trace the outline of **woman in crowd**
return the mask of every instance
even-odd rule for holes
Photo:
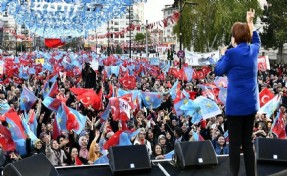
[[[166,158],[165,157],[162,150],[161,146],[158,144],[157,143],[154,147],[153,156],[152,154],[152,159],[158,160],[162,159]]]
[[[99,145],[96,141],[97,140],[93,140],[90,146],[88,157],[88,162],[89,164],[93,164],[96,160],[102,156],[104,155],[101,153],[101,149]]]
[[[147,149],[149,155],[151,156],[152,154],[152,150],[150,142],[146,139],[146,132],[144,128],[140,128],[139,132],[135,139],[133,144],[136,145],[145,145]]]
[[[67,158],[64,151],[63,150],[59,148],[59,144],[58,144],[57,140],[51,140],[49,135],[46,135],[45,137],[47,141],[46,146],[45,152],[47,157],[54,166],[64,166],[68,165],[63,161],[67,159]]]
[[[217,155],[220,155],[229,154],[229,147],[226,143],[226,141],[223,135],[218,135],[216,139],[215,151]]]

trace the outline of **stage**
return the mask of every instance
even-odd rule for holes
[[[193,167],[184,169],[181,169],[173,166],[171,161],[152,161],[153,165],[151,170],[147,172],[145,171],[141,171],[138,173],[127,173],[123,174],[132,176],[136,175],[141,176],[164,176],[168,175],[173,176],[215,176],[213,175],[220,176],[229,176],[229,159],[228,154],[224,156],[218,156],[218,165],[214,166]],[[95,166],[59,167],[56,168],[60,175],[61,176],[103,176],[112,176],[112,173],[108,165],[97,165]],[[287,170],[287,165],[281,164],[268,164],[258,163],[257,168],[258,176],[264,176],[276,174],[276,176],[281,176],[286,175],[286,172],[280,174],[278,173]],[[239,176],[245,176],[245,169],[244,165],[243,156],[241,156],[241,161],[240,172]]]

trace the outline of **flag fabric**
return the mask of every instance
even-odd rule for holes
[[[24,129],[21,123],[20,117],[18,116],[16,112],[12,113],[10,113],[6,114],[6,121],[8,124],[8,128],[11,134],[12,138],[16,145],[16,149],[20,154],[21,155],[26,155],[27,151],[26,152],[25,141],[26,137],[25,134]]]
[[[203,119],[207,119],[215,116],[222,113],[222,112],[216,103],[212,100],[202,96],[197,97],[194,101],[194,102],[200,106],[200,110],[199,113],[201,113],[203,118]]]
[[[43,105],[47,107],[49,109],[53,111],[57,111],[61,105],[61,100],[60,100],[56,98],[51,98],[50,96],[46,96],[42,103],[43,103]]]
[[[228,81],[226,76],[223,77],[219,76],[215,78],[214,83],[218,88],[222,87],[226,88],[228,85]]]
[[[35,94],[28,89],[29,88],[24,87],[21,93],[20,98],[20,109],[25,111],[29,111],[31,108],[35,103],[37,99],[38,98],[34,95]]]
[[[27,120],[27,124],[28,124],[32,132],[36,135],[37,133],[37,128],[38,124],[37,120],[35,116],[35,112],[32,108],[29,112],[29,113],[28,115],[25,111],[24,114]]]
[[[133,145],[132,144],[128,134],[125,132],[124,132],[120,134],[119,143],[118,145],[121,146]]]
[[[284,120],[284,115],[280,109],[279,112],[278,111],[277,116],[274,122],[273,123],[272,128],[271,128],[273,133],[275,133],[278,138],[281,139],[286,139],[286,134]]]
[[[192,80],[193,72],[193,68],[191,67],[184,67],[184,72],[186,77],[186,81],[189,82]]]
[[[86,117],[81,114],[77,111],[73,109],[68,107],[64,104],[62,104],[63,115],[66,116],[66,127],[68,131],[70,131],[72,130],[78,134],[79,134],[84,130],[86,122]]]
[[[120,115],[120,120],[125,121],[129,120],[130,118],[130,110],[134,108],[133,107],[132,94],[130,93],[118,98],[119,99]]]
[[[67,131],[66,124],[67,118],[63,110],[62,105],[58,107],[57,113],[55,119],[57,123],[58,129],[61,131]]]
[[[107,150],[111,147],[113,146],[117,146],[119,143],[120,136],[123,131],[122,130],[118,130],[118,131],[113,134],[115,135],[113,135],[104,143],[103,147],[106,151]]]
[[[53,128],[52,139],[57,140],[57,138],[60,134],[60,131],[57,124],[57,120],[55,119],[53,122]]]
[[[51,48],[55,48],[65,45],[65,41],[61,40],[63,39],[57,38],[45,38],[45,41],[44,42],[46,47]]]
[[[93,89],[89,89],[83,93],[76,96],[77,99],[86,107],[90,106],[90,105],[96,110],[100,110],[102,108],[101,105],[101,100],[100,98]]]
[[[33,141],[33,142],[38,139],[35,134],[34,131],[33,133],[28,124],[28,123],[27,119],[23,118],[21,122],[27,135],[30,137],[31,141]]]
[[[264,106],[265,104],[273,98],[274,98],[275,95],[266,87],[267,88],[265,88],[259,93],[260,107]]]
[[[75,157],[75,165],[83,165],[83,164],[79,158],[78,155]]]
[[[169,92],[173,100],[176,98],[177,92],[179,90],[180,86],[178,83],[178,79],[173,85],[171,89],[170,88]]]
[[[109,164],[109,160],[107,154],[106,154],[102,156],[95,161],[94,164]]]
[[[228,129],[224,134],[224,136],[226,143],[229,143],[229,136]]]
[[[6,127],[1,124],[0,125],[0,143],[3,149],[3,150],[8,151],[14,151],[16,149],[16,145],[13,140],[10,132]]]
[[[193,136],[194,141],[204,141],[203,137],[198,133],[193,131],[192,130]]]
[[[105,109],[100,116],[102,118],[100,119],[107,120],[108,119],[110,114],[111,108],[110,102],[107,107]]]
[[[8,110],[9,112],[10,107],[8,103],[5,103],[1,102],[0,105],[0,115],[2,115],[6,113]]]
[[[111,74],[115,74],[115,76],[118,76],[119,74],[119,69],[120,71],[119,66],[111,66],[110,71],[111,69]]]
[[[150,109],[151,107],[151,109],[155,109],[159,107],[160,106],[162,102],[162,98],[160,93],[156,92],[142,92],[142,100],[145,106]]]
[[[173,159],[174,151],[173,149],[172,151],[171,151],[165,155],[165,159]]]
[[[194,116],[192,115],[200,110],[200,106],[199,106],[191,100],[189,99],[184,99],[183,103],[180,107],[180,111],[181,110],[183,111],[185,115],[192,116]]]
[[[48,93],[48,97],[49,96],[53,98],[57,97],[55,96],[58,95],[60,92],[58,88],[58,84],[56,80],[52,85]]]
[[[258,112],[259,114],[262,113],[266,113],[266,117],[269,118],[270,118],[278,107],[280,103],[281,99],[281,96],[277,95],[275,97],[268,102],[262,107],[260,108]]]
[[[219,99],[221,103],[225,105],[226,104],[227,94],[227,88],[221,87],[222,88],[218,88],[220,89],[219,93],[218,98]]]

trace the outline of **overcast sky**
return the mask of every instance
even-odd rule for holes
[[[164,6],[169,4],[173,4],[174,0],[147,0],[147,3],[145,3],[145,20],[148,20],[149,23],[155,22],[163,19],[163,12],[161,11],[164,7]]]

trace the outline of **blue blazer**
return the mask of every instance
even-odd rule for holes
[[[228,79],[227,98],[225,107],[226,115],[236,116],[240,116],[249,115],[256,113],[259,109],[259,94],[257,82],[258,62],[258,55],[260,47],[260,39],[258,33],[254,30],[252,38],[252,44],[245,43],[241,43],[234,48],[227,50],[225,54],[219,60],[215,68],[215,73],[217,76],[221,76],[226,73]]]

